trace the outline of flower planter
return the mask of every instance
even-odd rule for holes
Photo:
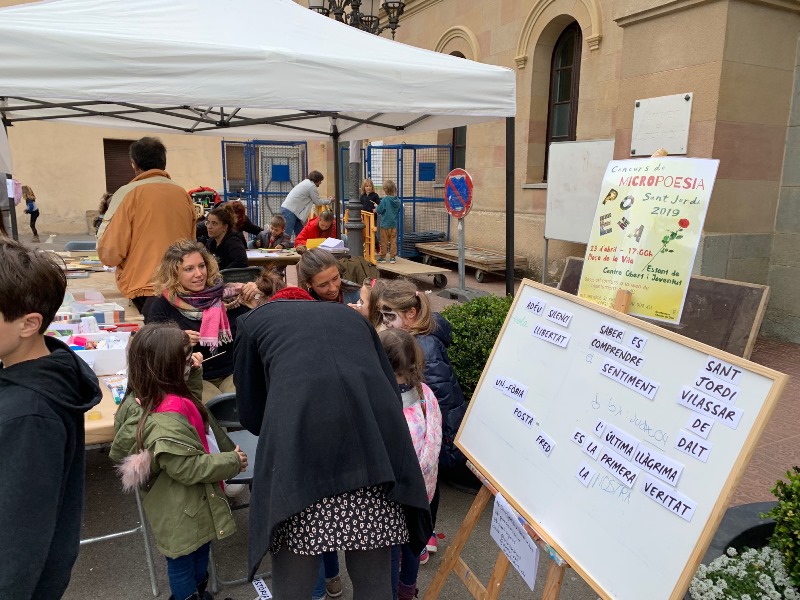
[[[726,511],[708,548],[702,560],[702,564],[709,564],[715,559],[725,553],[728,548],[732,547],[739,551],[745,548],[752,548],[756,549],[766,546],[775,528],[774,520],[760,517],[762,513],[768,513],[778,502],[762,502],[741,505],[730,508]],[[687,592],[683,600],[692,600],[691,595]]]

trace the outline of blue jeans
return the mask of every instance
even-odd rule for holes
[[[185,600],[193,595],[197,590],[197,584],[204,580],[208,573],[210,541],[189,554],[174,559],[166,558],[170,589],[175,600]]]
[[[291,236],[293,233],[295,237],[301,232],[304,225],[301,219],[290,210],[283,207],[281,207],[281,213],[286,221],[285,231]]]
[[[316,599],[324,597],[326,592],[326,578],[329,579],[339,575],[339,561],[337,552],[324,552],[321,556],[318,580],[312,593],[312,598]]]
[[[415,585],[417,581],[420,564],[419,556],[414,554],[411,549],[410,544],[393,545],[391,554],[392,568],[392,588],[394,600],[398,600],[398,581],[409,586]]]

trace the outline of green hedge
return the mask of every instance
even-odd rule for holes
[[[453,331],[453,342],[448,351],[453,367],[466,399],[470,400],[510,308],[513,297],[483,296],[465,303],[452,305],[443,310],[442,314],[451,323]]]
[[[786,473],[787,481],[779,480],[771,492],[776,496],[778,503],[767,515],[775,520],[776,525],[775,530],[771,538],[771,546],[778,550],[783,556],[786,569],[793,585],[800,590],[800,467],[795,466]]]

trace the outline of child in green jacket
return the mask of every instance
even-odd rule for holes
[[[202,600],[211,596],[206,593],[210,541],[232,535],[236,530],[229,506],[221,487],[221,481],[235,476],[246,469],[247,457],[228,437],[188,388],[186,381],[193,359],[188,335],[173,324],[151,324],[145,326],[132,338],[128,352],[128,395],[115,417],[116,434],[109,457],[117,463],[126,492],[141,486],[144,509],[160,551],[166,556],[170,586],[174,600]]]
[[[400,201],[397,195],[397,188],[395,183],[389,179],[383,183],[383,189],[386,194],[377,207],[376,212],[379,216],[381,247],[382,254],[378,259],[379,264],[385,262],[386,253],[389,252],[390,258],[389,263],[396,263],[397,245],[397,232],[400,210]]]

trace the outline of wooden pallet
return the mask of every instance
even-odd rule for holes
[[[380,272],[385,272],[408,277],[433,276],[434,287],[443,288],[447,286],[447,275],[450,274],[450,270],[420,263],[397,257],[397,263],[377,263],[377,267]]]
[[[502,252],[469,246],[465,246],[465,265],[476,269],[475,277],[479,282],[483,281],[485,274],[489,272],[504,273],[506,266],[506,255]],[[453,242],[425,242],[416,244],[418,250],[424,255],[458,263],[458,244]],[[528,261],[524,256],[514,255],[514,267],[523,269],[528,267]]]

